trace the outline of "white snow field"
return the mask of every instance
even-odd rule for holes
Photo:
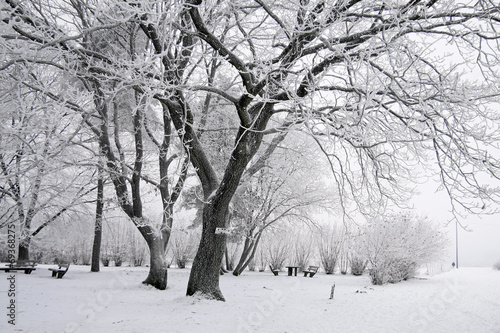
[[[491,268],[461,268],[432,276],[425,276],[396,284],[372,286],[368,276],[326,275],[320,272],[312,278],[289,276],[283,271],[276,277],[270,272],[246,272],[238,278],[228,273],[220,277],[220,285],[227,302],[221,302],[184,296],[189,273],[188,269],[169,269],[168,290],[160,291],[140,284],[147,274],[147,268],[119,267],[103,267],[101,273],[90,273],[88,266],[71,266],[67,274],[61,279],[52,278],[47,268],[53,265],[39,265],[37,270],[30,275],[16,273],[14,280],[11,273],[0,272],[0,306],[4,312],[0,317],[0,332],[215,332],[219,333],[230,332],[354,332],[359,333],[372,332],[500,332],[500,272]],[[329,299],[333,283],[335,286],[334,299]],[[15,317],[15,326],[9,323]]]

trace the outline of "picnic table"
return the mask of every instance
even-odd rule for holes
[[[25,275],[26,274],[31,274],[32,271],[36,270],[35,266],[38,264],[33,260],[19,260],[17,261],[12,263],[8,263],[5,267],[0,267],[0,270],[2,270],[6,272],[24,270]]]
[[[288,270],[288,276],[292,276],[292,272],[294,276],[297,276],[297,272],[300,267],[301,266],[286,266]]]

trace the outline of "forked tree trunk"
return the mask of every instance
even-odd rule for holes
[[[246,240],[242,254],[236,268],[235,268],[232,275],[239,276],[243,272],[255,256],[256,250],[260,240],[262,233],[263,232],[259,232],[257,237],[254,241],[249,238],[253,235],[249,235]]]
[[[187,289],[187,295],[190,296],[199,293],[208,298],[224,301],[225,300],[219,287],[219,274],[225,250],[227,235],[215,233],[217,227],[223,228],[227,227],[229,215],[229,205],[240,183],[241,177],[248,164],[259,148],[262,141],[263,131],[272,114],[273,104],[258,104],[253,106],[248,115],[259,115],[254,120],[251,127],[256,131],[249,131],[246,126],[241,126],[236,139],[237,144],[234,149],[221,182],[216,182],[217,177],[212,167],[207,166],[198,162],[205,161],[204,154],[197,142],[195,136],[189,136],[189,130],[185,133],[184,140],[194,139],[188,143],[193,148],[192,157],[193,166],[204,170],[199,172],[199,176],[203,184],[206,203],[203,212],[203,229],[199,247],[193,263]]]

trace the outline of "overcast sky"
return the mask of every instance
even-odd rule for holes
[[[500,261],[500,214],[479,217],[477,216],[470,216],[460,222],[465,226],[472,231],[466,231],[459,227],[458,232],[459,266],[484,266],[491,267],[496,262]],[[437,223],[444,223],[452,218],[449,212],[449,202],[446,195],[443,191],[435,193],[433,188],[421,189],[421,195],[415,198],[415,207],[417,212],[422,215],[426,215],[432,220]],[[449,257],[450,263],[455,261],[455,223],[453,222],[448,225],[447,230],[451,240]]]

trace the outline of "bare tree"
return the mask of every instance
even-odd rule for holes
[[[120,10],[120,3],[106,4],[102,2],[85,2],[75,1],[54,4],[45,0],[39,3],[29,2],[7,1],[6,5],[10,7],[10,17],[5,18],[3,27],[9,35],[2,40],[7,44],[19,37],[27,42],[20,62],[14,51],[1,69],[9,72],[18,62],[49,66],[53,75],[77,77],[77,82],[57,90],[50,89],[42,78],[30,76],[23,83],[28,88],[63,107],[69,112],[79,115],[99,143],[100,156],[104,156],[107,172],[115,189],[118,204],[142,234],[150,249],[150,271],[144,283],[152,285],[160,289],[166,289],[167,279],[165,251],[169,239],[174,205],[179,195],[186,176],[188,159],[182,158],[176,163],[180,151],[170,154],[173,138],[170,117],[167,113],[160,117],[153,108],[161,108],[160,103],[150,103],[151,99],[141,88],[131,83],[120,82],[119,78],[123,73],[122,61],[132,64],[139,62],[137,49],[146,50],[149,37],[146,24],[132,23],[128,14]],[[158,224],[143,214],[145,192],[159,191],[163,210],[162,219]],[[145,174],[145,165],[151,161],[146,158],[147,147],[155,151],[159,168],[154,176]],[[59,20],[58,15],[63,12],[74,19],[70,25]],[[42,56],[36,56],[38,46],[49,50]],[[174,165],[178,166],[173,180],[169,169]],[[146,34],[137,35],[142,26]],[[62,58],[54,60],[53,54],[58,54]],[[133,150],[126,149],[133,142]],[[136,10],[130,5],[131,15]],[[20,24],[11,24],[18,19]]]
[[[73,140],[79,140],[82,123],[42,93],[36,92],[22,85],[20,76],[44,76],[43,68],[35,70],[19,64],[14,70],[12,75],[0,72],[1,79],[5,80],[0,88],[0,106],[3,110],[0,116],[2,124],[0,151],[0,205],[2,209],[0,215],[0,228],[13,221],[18,225],[19,234],[18,259],[29,259],[29,251],[32,238],[37,236],[45,227],[56,221],[66,214],[77,209],[89,200],[88,195],[96,188],[92,181],[92,172],[78,168],[74,162],[74,155],[78,154],[84,158],[90,154],[72,144]],[[55,78],[46,74],[47,84],[58,87],[62,82],[55,83]]]
[[[319,210],[325,210],[333,204],[332,194],[320,176],[321,172],[314,162],[314,154],[308,152],[296,137],[287,143],[281,142],[281,152],[277,152],[263,164],[264,167],[257,172],[241,187],[233,201],[233,208],[231,218],[233,232],[244,239],[242,252],[238,263],[232,275],[240,275],[253,259],[263,234],[274,225],[280,223],[287,223],[298,228],[306,224],[313,224],[313,213]],[[300,255],[308,257],[310,250],[310,245],[305,241]],[[301,163],[295,162],[301,160],[301,156],[305,159]],[[301,154],[295,153],[293,149],[298,150]]]

